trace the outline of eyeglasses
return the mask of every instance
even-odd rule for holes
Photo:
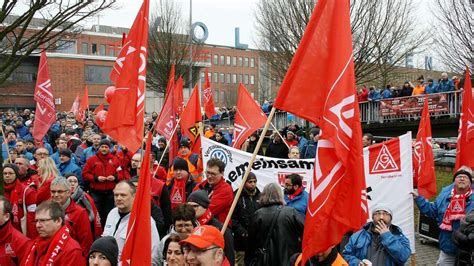
[[[43,224],[48,221],[53,220],[54,220],[53,218],[50,218],[46,219],[36,219],[33,221],[37,224],[38,223]]]
[[[192,252],[198,254],[198,255],[210,250],[216,249],[220,248],[216,246],[205,249],[200,249],[196,248],[193,246],[183,246],[183,251],[186,253]]]
[[[61,194],[66,192],[69,190],[51,190],[51,192],[50,190],[51,194]]]
[[[206,173],[206,176],[215,177],[219,175],[220,173],[211,172],[209,171],[204,172]]]
[[[36,153],[36,155],[44,156],[48,156],[50,154],[46,152],[42,153]]]
[[[4,172],[3,174],[4,176],[9,175],[15,175],[15,173],[13,172]]]
[[[469,177],[465,175],[458,175],[457,174],[456,179],[469,179]]]

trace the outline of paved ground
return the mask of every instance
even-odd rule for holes
[[[416,265],[419,266],[431,266],[436,265],[436,262],[439,255],[439,250],[436,242],[428,242],[424,244],[420,244],[420,239],[417,235],[416,240],[415,246],[416,252]],[[409,264],[407,263],[407,265],[411,265]]]

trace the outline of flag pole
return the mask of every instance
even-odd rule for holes
[[[3,138],[4,136],[6,151],[7,151],[8,159],[9,163],[12,163],[11,156],[9,152],[8,142],[7,139],[7,135],[6,137],[4,131],[3,126],[0,126],[0,128]]]
[[[232,204],[221,230],[221,234],[224,234],[227,227],[229,223],[236,206],[239,199],[244,186],[249,175],[258,152],[262,144],[267,131],[270,125],[276,110],[276,108],[272,107],[271,111],[268,117],[262,132],[260,136],[251,158],[245,172],[238,190],[235,196]]]
[[[285,144],[288,148],[289,149],[291,148],[285,140],[279,131],[272,122],[271,125],[273,128],[275,130],[282,140],[283,144],[284,142]]]
[[[176,132],[177,128],[178,128],[179,124],[181,118],[179,118],[171,134],[171,136],[170,140],[166,142],[166,145],[164,150],[159,161],[158,162],[158,166],[156,170],[154,171],[153,175],[154,177],[158,170],[158,169],[161,164],[162,161],[164,157],[164,155],[169,147],[169,143],[172,141],[173,137]],[[153,127],[153,130],[155,130],[155,127]]]

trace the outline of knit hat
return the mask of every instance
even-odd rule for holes
[[[185,172],[189,172],[188,163],[183,159],[178,157],[178,158],[175,159],[173,165],[173,170],[178,170],[176,169],[187,171]]]
[[[180,245],[184,245],[188,244],[196,247],[200,249],[205,249],[210,247],[214,245],[219,247],[223,249],[225,245],[224,237],[216,227],[208,225],[201,225],[203,226],[198,226],[194,229],[192,234],[187,238],[179,242]]]
[[[247,181],[253,180],[257,180],[257,179],[256,175],[252,172],[250,172],[247,178]]]
[[[183,147],[183,146],[188,148],[189,150],[191,146],[189,141],[187,140],[182,140],[179,144],[179,148]]]
[[[393,213],[392,211],[387,205],[383,204],[380,204],[375,207],[374,208],[372,211],[372,216],[375,212],[380,211],[385,211],[390,214],[391,217],[393,217]]]
[[[209,207],[210,201],[208,195],[208,193],[204,190],[197,190],[189,195],[187,202],[194,202],[206,209]]]
[[[103,145],[105,145],[109,147],[111,147],[111,142],[107,139],[102,139],[99,144],[99,147]]]
[[[117,243],[114,237],[110,236],[104,236],[94,241],[90,249],[88,256],[89,257],[91,253],[95,252],[99,252],[103,254],[110,262],[112,266],[116,266],[118,262],[118,252],[119,252]]]
[[[166,138],[162,137],[158,139],[158,143],[162,143],[166,144],[167,143]]]
[[[71,158],[72,154],[72,151],[71,150],[67,148],[64,148],[59,150],[59,155],[61,155],[65,156],[69,158]]]
[[[466,175],[469,179],[472,185],[472,174],[468,171],[464,169],[459,169],[454,175],[453,179],[453,183],[454,181],[458,175]]]

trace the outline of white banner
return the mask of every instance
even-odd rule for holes
[[[411,144],[411,132],[396,138],[392,139],[383,143],[372,145],[364,149],[364,167],[369,200],[368,199],[369,211],[379,204],[383,204],[389,207],[393,211],[392,224],[399,226],[410,241],[411,253],[415,253],[414,211],[413,198],[410,193],[413,189],[412,149]],[[369,216],[369,221],[373,218]]]

